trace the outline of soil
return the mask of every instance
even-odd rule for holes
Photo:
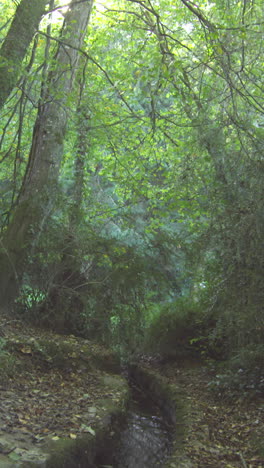
[[[57,335],[49,331],[26,326],[21,321],[1,315],[0,323],[0,466],[10,466],[2,461],[7,459],[14,462],[39,458],[39,448],[48,440],[54,441],[64,439],[74,440],[86,433],[93,436],[107,402],[119,402],[122,393],[115,375],[119,372],[118,361],[111,351],[90,341],[73,336]],[[184,434],[183,447],[186,461],[176,462],[172,459],[167,466],[171,468],[177,467],[208,468],[206,467],[247,468],[264,467],[264,401],[260,399],[247,400],[237,399],[230,401],[210,391],[209,384],[213,377],[210,369],[199,362],[181,361],[162,362],[146,358],[142,365],[162,375],[168,383],[174,385],[187,403],[186,430]]]
[[[187,403],[187,412],[186,429],[183,442],[184,453],[189,461],[175,464],[172,460],[168,467],[187,467],[198,468],[217,467],[233,468],[237,467],[244,468],[251,468],[264,467],[264,399],[239,399],[227,400],[222,395],[212,394],[209,385],[214,376],[208,366],[195,361],[174,362],[152,363],[147,366],[154,367],[171,384],[177,387],[177,392],[182,394]]]
[[[1,316],[0,325],[1,334],[0,345],[0,466],[9,466],[7,462],[32,463],[46,458],[46,453],[42,454],[40,449],[53,442],[65,439],[72,441],[86,435],[95,436],[99,425],[106,416],[109,409],[119,405],[124,396],[126,382],[117,373],[119,369],[118,361],[111,351],[90,341],[73,336],[58,335],[48,331],[26,326],[20,321]]]

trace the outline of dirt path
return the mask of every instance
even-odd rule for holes
[[[242,400],[238,401],[228,402],[218,396],[214,396],[208,388],[208,384],[212,378],[207,368],[195,363],[158,363],[154,367],[173,384],[180,388],[184,397],[188,402],[187,429],[184,441],[184,450],[190,461],[190,466],[194,468],[220,467],[233,468],[237,467],[244,468],[251,468],[264,467],[264,400],[247,402]],[[176,465],[172,463],[171,467],[183,468],[183,465]]]

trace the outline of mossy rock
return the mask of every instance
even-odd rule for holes
[[[115,373],[120,372],[120,362],[118,357],[112,351],[92,342],[74,337],[68,337],[58,336],[58,339],[52,338],[16,338],[7,340],[3,347],[8,356],[15,356],[18,362],[25,358],[30,366],[36,364],[44,369],[56,368],[62,370],[66,370],[71,367],[78,368],[83,368],[88,370],[99,369]]]

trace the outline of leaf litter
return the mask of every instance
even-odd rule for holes
[[[99,400],[107,398],[112,400],[119,396],[111,389],[111,393],[101,377],[106,373],[99,365],[111,361],[110,351],[90,341],[72,336],[57,335],[48,331],[25,327],[19,321],[14,321],[11,325],[2,327],[5,331],[2,346],[3,351],[16,360],[12,375],[2,375],[0,382],[0,454],[6,455],[13,461],[19,460],[25,452],[34,459],[34,448],[42,445],[48,440],[58,440],[62,438],[76,439],[80,434],[89,433],[95,437],[95,431],[93,427],[100,417],[98,413]]]

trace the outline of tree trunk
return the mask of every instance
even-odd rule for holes
[[[4,105],[9,95],[15,86],[21,73],[21,65],[28,48],[37,29],[41,19],[45,12],[45,8],[49,0],[22,0],[18,7],[10,28],[0,50],[0,61],[1,65],[0,70],[0,108]]]
[[[80,81],[79,98],[76,113],[77,111],[77,143],[74,173],[74,188],[72,196],[73,200],[73,204],[70,215],[70,221],[71,225],[78,226],[82,217],[82,212],[83,192],[85,184],[85,159],[89,151],[88,137],[90,129],[90,116],[87,110],[87,103],[84,96],[85,85],[84,80]],[[85,66],[84,71],[85,73]]]
[[[73,0],[66,16],[62,35],[59,40],[59,45],[56,55],[56,68],[49,76],[46,96],[40,103],[38,115],[35,123],[29,160],[16,210],[2,242],[2,251],[0,257],[0,291],[2,304],[8,304],[12,302],[18,293],[19,285],[27,263],[28,251],[39,231],[39,226],[49,211],[56,194],[56,188],[63,150],[63,143],[67,121],[67,102],[73,86],[76,71],[78,67],[80,54],[79,50],[83,42],[89,19],[92,6],[92,0],[77,2]]]

